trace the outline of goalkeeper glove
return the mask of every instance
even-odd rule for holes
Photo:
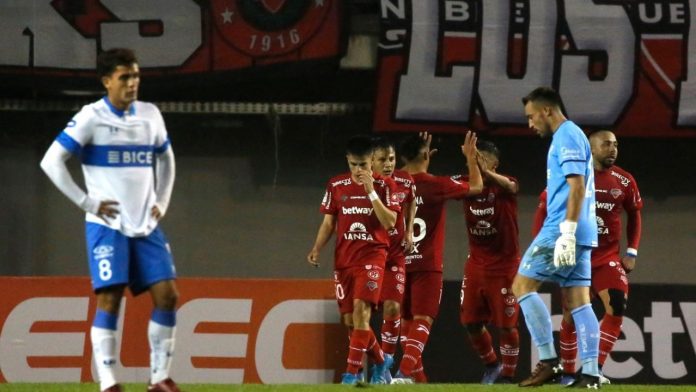
[[[577,222],[568,221],[566,220],[559,224],[561,235],[556,241],[555,245],[553,262],[556,268],[575,265],[575,255],[576,241],[575,234],[577,226]]]

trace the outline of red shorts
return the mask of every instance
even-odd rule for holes
[[[516,327],[519,314],[519,306],[511,289],[515,271],[507,275],[495,274],[489,274],[484,270],[467,263],[462,284],[461,295],[460,320],[462,324],[489,323],[500,328],[511,328]]]
[[[404,296],[402,315],[406,319],[413,319],[413,316],[418,315],[428,316],[434,319],[438,316],[439,309],[442,292],[442,272],[432,271],[416,271],[407,273],[406,278],[406,290]]]
[[[373,265],[369,266],[362,266],[362,265],[334,271],[335,292],[339,308],[341,314],[353,313],[353,299],[359,299],[376,306],[379,301],[384,273],[382,267]]]
[[[592,290],[596,293],[606,289],[616,289],[620,290],[626,294],[628,294],[628,281],[626,273],[620,261],[609,261],[611,262],[592,268]],[[621,260],[617,256],[616,260]]]
[[[402,304],[405,290],[406,275],[404,267],[399,267],[395,265],[387,266],[384,272],[384,276],[380,300],[381,303],[388,300],[397,302]]]

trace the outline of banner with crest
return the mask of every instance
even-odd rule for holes
[[[93,76],[97,54],[101,50],[117,47],[127,47],[135,50],[144,73],[157,76],[168,76],[240,70],[264,65],[338,58],[340,50],[341,4],[336,0],[151,0],[146,2],[135,0],[10,0],[0,3],[0,75],[30,75],[34,77]]]

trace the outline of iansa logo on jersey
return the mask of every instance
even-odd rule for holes
[[[367,232],[367,228],[363,223],[359,222],[354,222],[349,228],[348,232],[344,233],[344,238],[347,240],[357,240],[370,241],[374,241],[373,236]]]

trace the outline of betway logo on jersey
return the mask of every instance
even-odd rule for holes
[[[608,211],[612,211],[615,206],[615,203],[602,202],[596,201],[595,204],[596,209],[600,209]]]
[[[352,206],[354,207],[342,207],[342,211],[344,215],[371,215],[373,211],[373,208]]]
[[[495,212],[495,208],[491,207],[483,209],[476,209],[470,206],[470,210],[473,215],[478,216],[493,215]]]
[[[620,183],[624,186],[628,186],[628,185],[630,182],[630,180],[626,177],[612,170],[611,173],[611,175],[617,178],[622,182]]]

